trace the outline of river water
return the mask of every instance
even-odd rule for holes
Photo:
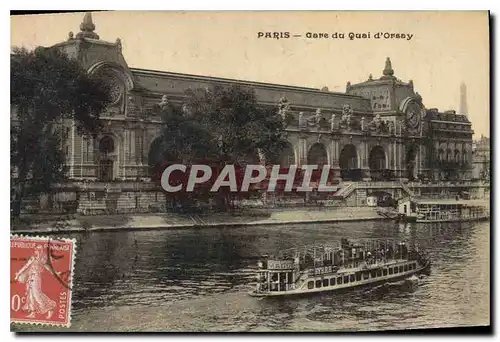
[[[489,222],[442,224],[402,224],[384,221],[370,222],[249,227],[245,228],[195,229],[74,234],[77,241],[77,249],[73,295],[72,330],[85,331],[330,331],[419,328],[482,325],[489,324],[490,255]],[[431,256],[433,263],[430,275],[424,277],[412,286],[406,281],[373,288],[356,289],[341,293],[326,293],[311,297],[272,299],[258,299],[247,295],[255,279],[256,257],[285,248],[348,238],[382,238],[387,237],[403,238],[418,242]]]

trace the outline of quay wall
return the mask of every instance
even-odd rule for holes
[[[172,206],[169,197],[155,184],[148,182],[136,182],[108,183],[93,182],[89,183],[72,183],[57,186],[53,192],[24,202],[23,209],[23,214],[68,214],[97,215],[170,212]],[[367,207],[367,196],[385,193],[396,199],[408,194],[417,198],[436,199],[454,198],[462,192],[467,191],[471,199],[490,199],[490,183],[478,182],[442,183],[436,184],[406,183],[403,187],[400,182],[357,182],[351,183],[352,191],[345,192],[343,196],[334,196],[330,195],[316,196],[309,194],[302,196],[286,196],[278,197],[269,193],[259,198],[235,201],[234,206],[242,208],[293,208],[316,207]]]
[[[287,209],[255,209],[229,213],[217,213],[198,215],[187,215],[168,213],[146,214],[99,215],[92,216],[76,215],[68,217],[55,217],[49,218],[45,217],[22,222],[13,223],[10,233],[25,234],[105,231],[164,229],[171,229],[228,227],[233,228],[266,225],[282,225],[357,221],[380,220],[386,219],[376,213],[376,208],[366,207],[333,207],[331,208]]]

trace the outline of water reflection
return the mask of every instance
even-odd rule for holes
[[[403,328],[486,323],[489,317],[489,223],[406,224],[375,222],[230,228],[75,234],[78,244],[73,300],[73,324],[75,329],[92,330],[103,326],[103,308],[114,310],[108,327],[113,330],[245,330],[342,330]],[[410,283],[405,281],[369,289],[359,289],[300,298],[256,299],[246,295],[255,279],[256,257],[281,249],[345,238],[362,238],[366,237],[406,239],[418,244],[428,251],[433,261],[431,275]]]

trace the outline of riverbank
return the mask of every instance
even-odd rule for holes
[[[168,213],[156,214],[130,214],[114,215],[57,217],[50,218],[38,217],[29,218],[11,224],[11,233],[24,234],[34,234],[72,232],[110,231],[197,228],[220,227],[239,227],[259,225],[279,225],[304,223],[320,223],[377,220],[385,219],[376,213],[376,208],[370,207],[336,207],[332,208],[288,209],[264,209],[226,213],[217,213],[194,215]]]

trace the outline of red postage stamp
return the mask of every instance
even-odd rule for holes
[[[73,273],[76,243],[75,239],[68,239],[40,237],[11,236],[11,245],[10,249],[11,259],[10,284],[11,294],[10,303],[11,323],[45,324],[69,327],[71,319],[71,302]]]

